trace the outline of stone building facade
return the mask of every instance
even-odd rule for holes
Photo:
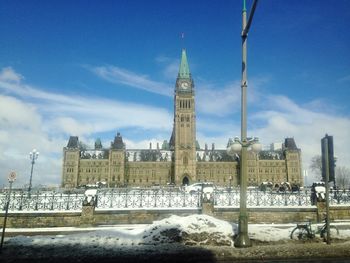
[[[62,186],[66,188],[73,188],[89,184],[104,183],[109,187],[132,186],[148,186],[173,184],[177,185],[190,184],[196,182],[213,182],[217,185],[226,186],[230,185],[235,186],[239,184],[239,157],[230,157],[225,150],[215,149],[214,143],[210,149],[205,145],[204,149],[200,147],[196,139],[195,89],[194,84],[187,61],[186,51],[182,50],[180,67],[175,86],[174,105],[174,119],[172,135],[169,142],[165,140],[162,145],[147,149],[127,149],[119,132],[108,149],[103,147],[100,140],[96,140],[94,148],[88,149],[80,142],[78,136],[70,136],[67,146],[63,150]],[[284,182],[301,186],[303,182],[301,167],[301,151],[297,147],[293,138],[286,138],[281,149],[270,151],[263,151],[258,154],[249,151],[248,158],[248,185],[257,186],[264,182],[270,182],[274,185]]]

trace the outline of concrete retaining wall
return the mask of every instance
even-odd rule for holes
[[[148,224],[154,221],[163,219],[173,215],[185,216],[193,214],[207,214],[226,221],[237,222],[239,213],[239,208],[214,208],[212,203],[203,203],[202,208],[198,209],[170,210],[146,210],[142,209],[130,210],[95,210],[95,206],[84,206],[81,212],[65,212],[43,213],[39,212],[27,213],[8,213],[7,227],[18,228],[51,227],[79,227],[101,225],[132,224]],[[254,223],[293,223],[303,221],[310,219],[314,222],[321,222],[325,209],[325,205],[319,202],[317,206],[294,208],[248,208],[249,218],[249,222]],[[330,216],[331,220],[350,220],[350,206],[332,206],[330,209]],[[4,210],[0,215],[0,222],[2,227],[4,216]]]

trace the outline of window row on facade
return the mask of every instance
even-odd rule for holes
[[[181,99],[183,100],[179,100],[179,105],[180,109],[191,109],[191,103],[192,105],[191,100],[192,99]]]

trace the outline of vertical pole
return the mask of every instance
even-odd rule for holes
[[[32,185],[32,177],[33,173],[34,161],[34,153],[31,158],[31,169],[30,178],[28,190],[28,195],[30,196]]]
[[[0,245],[0,253],[2,253],[3,244],[4,240],[5,232],[7,220],[8,210],[10,201],[12,186],[13,181],[10,181],[10,186],[8,198],[7,202],[6,207],[4,218],[2,233]]]
[[[246,50],[247,40],[246,28],[247,22],[247,15],[245,3],[245,0],[243,1],[242,20],[242,69],[241,92],[241,136],[242,148],[241,152],[240,175],[240,206],[238,231],[238,235],[234,243],[235,247],[242,247],[240,248],[249,247],[252,245],[248,235],[248,219],[246,203],[247,187],[247,150],[248,146],[247,137],[247,118],[246,114],[247,86],[247,48]]]
[[[245,142],[246,140],[247,135],[246,118],[246,100],[247,94],[246,96],[247,84],[247,36],[245,33],[246,23],[246,13],[245,2],[244,0],[244,5],[242,13],[242,69],[241,90],[241,138],[241,142]]]
[[[242,147],[241,156],[241,171],[240,194],[240,209],[239,218],[238,235],[234,243],[235,247],[241,247],[239,248],[249,247],[252,245],[248,235],[248,218],[247,207],[246,202],[247,202],[246,198],[247,194],[247,173],[246,169],[247,165],[247,149],[248,145],[247,143],[243,143]]]
[[[326,136],[324,141],[325,153],[325,166],[326,174],[325,178],[326,194],[326,221],[327,237],[327,241],[326,239],[327,244],[330,244],[330,231],[329,212],[329,164],[328,145],[328,139]]]

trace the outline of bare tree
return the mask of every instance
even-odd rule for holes
[[[310,167],[311,171],[316,175],[317,179],[322,180],[322,157],[320,155],[316,155],[312,157]]]
[[[336,184],[339,189],[346,189],[349,187],[350,183],[350,169],[346,167],[342,166],[338,167],[337,166],[335,172]]]

